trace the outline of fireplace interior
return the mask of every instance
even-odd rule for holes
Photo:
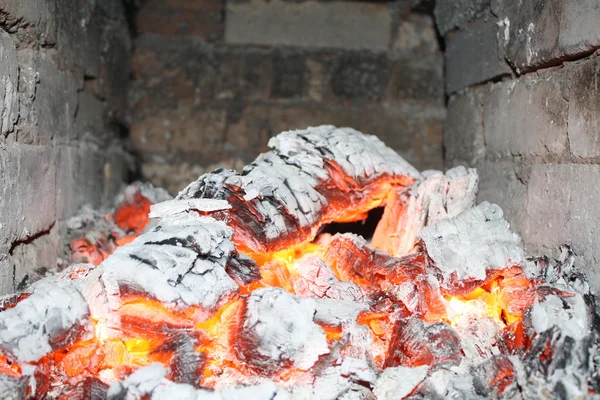
[[[506,399],[600,399],[600,251],[596,238],[600,219],[600,11],[598,0],[397,0],[393,1],[291,0],[0,0],[0,399]]]

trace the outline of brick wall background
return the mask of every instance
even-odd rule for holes
[[[204,167],[212,168],[216,165],[241,167],[265,150],[268,138],[282,131],[326,123],[352,127],[379,136],[420,169],[442,167],[442,133],[445,110],[443,83],[443,57],[439,47],[429,2],[410,0],[383,2],[360,1],[220,0],[141,0],[135,18],[138,35],[135,39],[129,100],[131,135],[134,145],[142,160],[142,173],[156,184],[176,192],[200,175]]]
[[[530,253],[557,255],[558,247],[563,243],[572,245],[578,256],[578,264],[588,276],[596,293],[600,293],[600,201],[600,56],[600,3],[596,0],[533,0],[523,1],[501,0],[438,0],[435,11],[437,26],[445,41],[446,92],[449,97],[447,122],[444,137],[446,167],[462,164],[478,167],[481,178],[479,199],[497,203],[504,209],[512,225],[521,235]]]
[[[85,202],[97,206],[112,200],[114,194],[128,174],[129,168],[127,153],[120,138],[126,105],[131,42],[123,6],[121,0],[7,0],[0,4],[0,294],[11,292],[37,275],[40,269],[56,266],[60,232],[66,219]]]

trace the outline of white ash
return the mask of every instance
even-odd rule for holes
[[[306,256],[296,260],[294,266],[299,276],[293,281],[294,291],[299,297],[316,298],[326,298],[344,301],[353,301],[364,302],[366,297],[361,288],[357,285],[351,282],[339,281],[329,266],[326,265],[324,261],[314,256]]]
[[[475,317],[471,316],[466,318],[454,328],[458,333],[461,340],[461,347],[465,356],[461,365],[466,366],[477,364],[490,357],[500,354],[500,350],[497,344],[500,332],[500,328],[497,323],[488,317],[482,316]]]
[[[8,309],[0,313],[0,347],[22,362],[35,362],[52,351],[71,344],[77,339],[88,336],[91,332],[89,317],[90,313],[86,302],[76,286],[68,282],[60,284],[54,281],[47,284],[39,284],[36,291],[27,298],[19,302],[14,308]]]
[[[342,362],[340,368],[340,372],[343,376],[348,377],[354,381],[359,382],[365,382],[370,384],[374,383],[377,378],[377,374],[373,367],[363,360],[350,357],[345,357]]]
[[[407,184],[419,176],[418,172],[392,150],[387,147],[378,139],[349,128],[336,128],[332,126],[323,126],[302,130],[283,132],[269,142],[272,151],[261,155],[240,174],[230,171],[219,170],[201,177],[181,192],[177,199],[204,198],[227,200],[234,197],[234,192],[243,194],[243,201],[239,201],[239,206],[253,210],[244,217],[238,209],[235,218],[241,219],[238,225],[240,237],[246,246],[257,252],[281,249],[290,236],[301,241],[312,239],[321,225],[368,206],[360,202],[368,201],[368,195],[359,196],[363,191],[368,192],[368,185],[383,176],[389,176],[396,179],[396,184]],[[336,186],[335,177],[329,175],[326,166],[332,162],[338,165],[358,187],[344,189]],[[349,201],[348,208],[343,210],[331,208],[328,191],[357,201]]]
[[[381,374],[375,383],[373,391],[378,400],[392,400],[401,399],[409,395],[426,377],[428,370],[428,366],[422,366],[413,368],[407,367],[396,367],[386,368]]]
[[[419,389],[416,398],[431,399],[439,400],[444,399],[457,399],[482,400],[489,397],[478,395],[475,389],[472,373],[467,368],[459,367],[451,367],[449,368],[443,368],[432,372],[423,380]]]
[[[524,254],[520,244],[520,237],[509,230],[509,224],[504,220],[502,210],[496,205],[484,202],[477,206],[463,212],[453,219],[445,219],[423,229],[421,235],[429,255],[446,280],[450,280],[453,273],[460,280],[472,278],[479,280],[485,280],[487,270],[501,269],[508,266],[522,263],[524,259]]]
[[[139,193],[140,194],[154,204],[166,201],[172,199],[172,196],[165,190],[163,188],[157,187],[147,182],[136,181],[128,185],[123,192],[115,198],[115,203],[117,206],[123,203],[135,203],[135,195]]]
[[[534,331],[539,334],[553,327],[559,327],[563,335],[567,335],[576,340],[582,340],[590,331],[590,324],[588,311],[582,296],[578,294],[568,297],[561,297],[554,295],[549,295],[541,302],[536,299],[531,309],[531,320]]]
[[[267,369],[274,368],[278,369],[287,362],[292,362],[295,367],[304,370],[311,368],[320,356],[329,352],[328,344],[323,329],[312,321],[315,313],[315,303],[313,299],[300,299],[279,288],[256,289],[248,298],[246,316],[240,337],[244,337],[244,341],[250,341],[252,348],[244,349],[244,353],[247,357],[245,361]]]
[[[282,133],[269,140],[269,147],[276,150],[283,156],[288,158],[291,163],[301,164],[305,161],[309,161],[311,175],[316,176],[323,173],[322,168],[323,153],[327,154],[327,158],[334,160],[339,164],[347,175],[361,181],[370,179],[379,172],[384,171],[400,175],[419,176],[419,172],[374,135],[365,135],[351,128],[339,128],[329,125],[324,125],[316,127],[310,127],[305,130],[295,130]],[[311,143],[308,148],[306,142]]]
[[[342,323],[347,323],[355,321],[359,313],[368,309],[370,304],[352,301],[348,301],[322,298],[323,299],[314,299],[315,311],[314,317],[315,321],[321,322],[330,325],[338,325]]]
[[[139,292],[156,299],[171,307],[201,306],[208,310],[212,310],[225,298],[237,290],[238,286],[226,272],[225,267],[234,250],[234,244],[230,241],[231,230],[223,223],[208,217],[189,217],[187,218],[170,218],[161,220],[158,226],[151,231],[141,235],[129,244],[121,247],[99,266],[99,279],[86,289],[90,303],[94,305],[94,315],[116,315],[122,301],[122,291],[127,290]],[[110,310],[101,310],[104,295]]]
[[[231,205],[226,200],[206,199],[189,199],[185,200],[170,200],[155,204],[152,205],[149,216],[151,218],[165,218],[179,214],[187,213],[196,211],[205,212],[212,212],[216,211],[227,210],[231,208]]]
[[[286,400],[290,398],[288,393],[280,389],[272,382],[268,381],[258,385],[233,388],[220,391],[213,391],[202,389],[195,389],[192,385],[175,383],[166,378],[167,371],[161,364],[155,363],[138,370],[129,376],[125,381],[112,384],[107,393],[108,400],[140,400],[148,398],[152,400],[168,400],[172,399],[183,400],[245,400],[249,399],[264,400]]]
[[[386,206],[381,220],[378,224],[371,244],[376,248],[387,251],[391,254],[398,257],[415,252],[419,235],[423,228],[436,223],[443,219],[455,217],[462,212],[474,206],[478,187],[478,175],[474,169],[467,170],[463,167],[458,167],[448,170],[445,175],[439,171],[426,171],[422,173],[422,178],[415,182],[412,186],[392,192]]]

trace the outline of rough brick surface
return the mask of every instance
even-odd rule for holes
[[[366,99],[380,99],[383,95],[390,79],[391,67],[390,59],[382,55],[372,55],[360,57],[354,54],[350,54],[338,60],[337,65],[334,70],[331,82],[333,95],[351,99],[355,98]]]
[[[485,15],[470,23],[460,30],[448,37],[445,55],[446,59],[446,93],[452,93],[471,85],[491,80],[504,75],[509,75],[512,71],[504,59],[504,50],[498,37],[500,28],[492,15]]]
[[[224,0],[203,0],[199,1],[179,0],[151,0],[143,3],[141,8],[136,14],[136,26],[139,33],[152,33],[170,36],[187,36],[199,38],[212,42],[221,40],[223,35],[223,22]]]
[[[449,100],[448,104],[447,117],[443,136],[444,142],[446,167],[449,168],[459,165],[463,165],[474,166],[485,157],[485,150],[483,118],[483,90],[478,91],[468,91],[463,94],[452,96]]]
[[[568,119],[568,134],[571,153],[577,158],[596,157],[600,157],[600,58],[597,57],[574,65],[571,73],[570,71],[570,89]]]
[[[504,25],[507,29],[506,41],[507,45],[507,57],[514,66],[521,71],[526,71],[532,68],[549,64],[557,64],[562,59],[570,58],[579,54],[589,52],[600,47],[600,3],[596,0],[580,0],[576,1],[562,0],[542,0],[522,1],[500,0],[500,19],[504,21]]]
[[[0,294],[14,290],[16,285],[30,283],[42,268],[56,268],[58,251],[62,246],[58,240],[58,233],[65,219],[77,212],[80,206],[88,202],[97,205],[114,197],[126,174],[123,168],[127,163],[121,137],[129,72],[130,40],[122,2],[118,0],[97,1],[55,0],[7,0],[0,7],[0,190]],[[107,149],[121,149],[121,161],[105,157]]]
[[[233,158],[250,161],[264,150],[269,137],[282,131],[325,123],[352,127],[376,134],[393,147],[400,150],[419,166],[430,168],[441,167],[441,134],[444,108],[442,57],[440,52],[424,52],[424,57],[414,58],[405,53],[396,53],[395,57],[379,53],[339,50],[321,50],[307,51],[303,49],[235,47],[211,45],[188,38],[142,35],[137,39],[132,62],[133,80],[130,87],[131,136],[135,147],[152,176],[161,176],[154,167],[161,162],[175,166],[187,163],[190,167],[216,165],[220,161]],[[174,169],[165,165],[166,172]]]
[[[18,115],[18,82],[17,55],[15,45],[10,36],[7,32],[0,30],[0,136],[6,136],[8,132],[12,131],[16,122]]]
[[[598,247],[600,203],[594,200],[600,198],[600,166],[581,164],[563,164],[561,165],[536,165],[532,167],[525,208],[525,223],[522,232],[523,239],[529,250],[539,253],[557,254],[558,247],[563,244],[572,245],[578,257],[576,263],[587,276],[596,293],[600,293],[600,248]]]
[[[523,172],[518,164],[514,160],[504,161],[493,161],[483,160],[476,164],[480,179],[478,196],[477,197],[477,202],[487,201],[499,205],[502,209],[513,230],[521,233],[523,221],[523,208],[526,197],[527,187],[523,180]]]
[[[517,155],[532,156],[563,155],[567,147],[567,125],[568,103],[566,99],[565,77],[562,71],[552,71],[542,75],[525,78],[514,81],[507,81],[493,84],[485,101],[484,110],[485,142],[488,152],[498,153],[502,155]]]
[[[1,190],[0,203],[2,229],[0,231],[0,246],[9,247],[13,242],[26,240],[49,228],[55,221],[56,211],[55,180],[56,170],[54,160],[54,154],[44,146],[19,145],[11,142],[0,149],[0,186]]]
[[[449,31],[457,27],[463,26],[480,13],[490,6],[490,0],[437,0],[435,6],[435,15],[438,28],[441,34],[444,35]]]
[[[391,17],[387,4],[383,3],[353,2],[333,1],[327,2],[309,1],[297,3],[278,0],[254,0],[249,2],[228,2],[226,8],[225,39],[227,43],[279,46],[277,45],[319,48],[362,49],[383,51],[388,48],[391,31]]]
[[[450,96],[444,140],[446,166],[465,164],[479,168],[480,177],[479,199],[497,203],[503,208],[515,230],[521,234],[530,254],[544,254],[557,256],[560,244],[571,244],[578,255],[577,263],[588,276],[595,292],[600,294],[600,254],[597,243],[600,209],[597,203],[600,172],[600,62],[595,50],[600,47],[600,3],[595,0],[537,0],[527,1],[495,0],[490,2],[491,12],[470,7],[478,1],[459,0],[455,2],[441,1],[437,2],[438,29],[454,29],[446,34],[447,92],[460,91]],[[463,40],[480,20],[466,23],[475,12],[497,25],[498,48],[506,50],[504,56],[517,73],[497,83],[490,82],[498,78],[496,67],[488,62],[490,53],[475,43]],[[481,33],[481,43],[492,43],[492,35]],[[473,86],[477,81],[485,84]]]

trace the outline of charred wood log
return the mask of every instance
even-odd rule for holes
[[[30,362],[37,361],[50,352],[71,344],[76,340],[87,334],[91,334],[91,328],[89,319],[90,313],[86,302],[76,285],[70,282],[59,283],[51,281],[46,284],[40,284],[35,292],[15,306],[0,313],[0,347],[21,362]]]
[[[234,229],[234,240],[240,249],[256,253],[274,252],[312,239],[322,225],[334,221],[348,221],[361,219],[364,213],[382,203],[390,188],[410,185],[419,174],[416,170],[374,136],[368,136],[349,128],[338,129],[332,126],[323,126],[304,130],[283,132],[268,143],[273,150],[260,156],[240,173],[220,170],[204,175],[181,192],[177,199],[208,199],[227,200],[232,209],[223,216]]]
[[[395,256],[400,257],[418,251],[418,243],[419,235],[424,227],[435,224],[443,219],[455,217],[462,212],[474,206],[477,192],[478,176],[474,169],[467,170],[463,167],[455,167],[444,174],[438,171],[426,171],[421,178],[410,187],[394,190],[390,192],[382,218],[377,226],[371,243],[373,247],[386,251]]]

